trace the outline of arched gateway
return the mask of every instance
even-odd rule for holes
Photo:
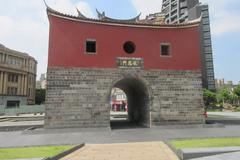
[[[149,127],[150,127],[151,123],[150,122],[150,111],[151,105],[149,91],[149,87],[151,86],[146,86],[139,78],[135,77],[124,77],[124,78],[120,80],[114,84],[114,87],[118,88],[125,92],[126,96],[127,96],[128,108],[128,119],[130,123],[134,123],[142,126]]]
[[[157,125],[176,124],[199,124],[204,122],[201,74],[200,39],[199,32],[199,21],[189,23],[168,25],[164,24],[161,15],[156,14],[154,19],[148,19],[140,20],[138,17],[130,20],[115,20],[101,15],[99,20],[89,19],[82,15],[79,10],[79,16],[72,16],[63,14],[47,7],[47,9],[50,25],[48,66],[47,81],[47,95],[45,125],[46,128],[81,128],[110,127],[110,109],[109,100],[110,92],[113,87],[119,88],[126,93],[128,101],[128,115],[130,121],[149,127]]]

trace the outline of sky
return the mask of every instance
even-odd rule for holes
[[[38,69],[37,73],[39,78],[40,74],[46,73],[47,68],[48,46],[49,25],[46,13],[46,9],[43,0],[0,0],[0,43],[9,48],[23,52],[25,52],[34,57],[38,62]],[[240,82],[240,0],[199,0],[203,3],[209,4],[213,48],[215,72],[215,78],[220,79],[231,80],[236,83]],[[135,17],[137,14],[142,13],[141,17],[143,18],[148,14],[162,11],[161,10],[161,6],[162,0],[46,0],[46,1],[50,7],[61,12],[70,14],[77,15],[76,7],[85,15],[89,17],[96,17],[96,8],[100,11],[105,11],[106,15],[110,17],[123,19]]]

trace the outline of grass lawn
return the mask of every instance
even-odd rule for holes
[[[51,157],[56,155],[60,153],[73,147],[75,146],[45,146],[43,147],[35,147],[17,148],[0,148],[0,160],[4,159],[4,160],[9,159],[13,159],[30,158],[36,158]]]
[[[174,140],[170,141],[170,145],[171,143],[176,149],[189,148],[196,148],[213,147],[227,147],[240,146],[240,138],[212,138],[208,139],[194,139],[178,140]]]

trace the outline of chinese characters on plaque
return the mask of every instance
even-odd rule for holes
[[[141,58],[127,58],[123,57],[122,59],[122,57],[118,57],[117,60],[117,64],[119,68],[143,68],[143,59]]]

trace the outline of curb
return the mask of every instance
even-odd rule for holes
[[[76,151],[85,146],[84,142],[83,144],[81,144],[70,149],[58,154],[59,155],[57,155],[53,157],[44,158],[43,160],[58,160]]]
[[[216,155],[221,154],[231,153],[238,152],[240,151],[240,147],[224,147],[206,148],[202,148],[190,149],[191,151],[186,152],[186,149],[177,149],[171,144],[167,141],[164,141],[165,144],[177,155],[180,160],[187,160],[195,158],[201,158],[203,157]]]
[[[169,141],[164,140],[163,142],[175,153],[180,160],[184,160],[184,157],[182,156],[180,151],[176,149],[173,145],[168,142]]]
[[[183,160],[190,160],[190,159],[206,157],[211,156],[222,154],[238,152],[240,151],[240,147],[217,147],[213,148],[204,148],[188,149],[181,149],[178,151],[181,158],[182,156]]]

